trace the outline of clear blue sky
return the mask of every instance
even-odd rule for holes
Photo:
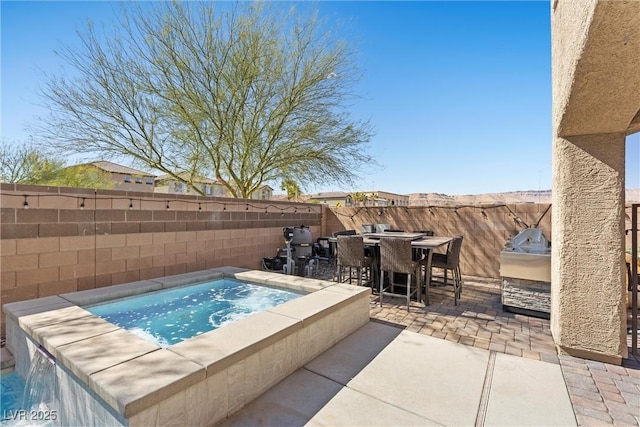
[[[353,116],[370,119],[377,132],[368,149],[382,166],[363,177],[357,188],[319,187],[312,191],[353,190],[381,190],[399,193],[430,192],[465,194],[551,188],[551,96],[550,7],[548,1],[457,2],[453,1],[359,2],[321,2],[316,4],[322,16],[341,24],[341,36],[356,46],[364,78],[357,89],[363,98],[352,107]],[[108,25],[121,8],[116,2],[13,2],[1,1],[2,115],[2,137],[12,141],[23,141],[29,136],[25,128],[41,110],[37,106],[36,88],[42,84],[41,71],[58,71],[61,63],[54,51],[62,45],[74,45],[79,40],[75,30],[81,30],[87,19]],[[627,138],[627,187],[640,187],[640,134]]]

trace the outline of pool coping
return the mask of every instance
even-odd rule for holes
[[[296,340],[311,342],[314,351],[304,348],[296,350],[295,346],[287,351],[300,351],[301,355],[293,357],[295,366],[283,366],[283,372],[271,373],[276,380],[316,356],[317,352],[351,332],[368,320],[368,306],[370,289],[320,280],[233,267],[223,267],[119,285],[64,294],[57,296],[7,304],[2,307],[9,321],[15,322],[33,341],[45,348],[58,362],[105,402],[119,415],[127,420],[138,415],[148,416],[148,412],[155,408],[156,420],[160,419],[158,404],[244,362],[248,358]],[[81,307],[117,298],[223,278],[231,278],[307,292],[304,296],[166,348],[161,348],[90,313]],[[340,311],[344,313],[350,312],[352,303],[363,309],[354,318],[353,325],[342,326],[329,322],[321,328],[339,331],[340,336],[332,337],[331,332],[316,345],[309,331],[310,326],[322,323],[330,314]],[[249,402],[231,402],[235,396],[226,397],[228,404],[225,411],[215,414],[213,418],[226,416]],[[243,391],[242,395],[251,396],[253,392]],[[138,423],[148,422],[149,418],[141,418]],[[260,384],[261,389],[275,384]]]

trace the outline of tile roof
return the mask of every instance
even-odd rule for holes
[[[96,161],[94,162],[87,163],[84,165],[92,165],[97,167],[107,172],[116,173],[127,174],[148,176],[151,177],[155,177],[155,175],[150,173],[131,168],[108,161]]]
[[[350,193],[344,192],[322,192],[324,193],[320,193],[309,195],[308,197],[312,199],[331,198],[343,198],[349,195],[350,195]]]

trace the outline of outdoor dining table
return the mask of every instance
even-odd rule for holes
[[[411,244],[413,249],[421,251],[426,254],[427,259],[425,272],[426,280],[426,286],[424,300],[425,305],[429,305],[429,288],[431,280],[431,267],[433,250],[448,244],[454,238],[446,236],[427,236],[423,233],[393,232],[386,232],[382,233],[362,233],[364,246],[372,249],[373,261],[374,266],[380,273],[380,253],[379,249],[380,243],[380,239],[387,238],[401,238],[411,240]],[[338,241],[335,237],[328,240],[334,244]],[[375,283],[375,287],[379,289],[379,283]],[[380,274],[373,276],[379,278]],[[420,299],[420,291],[418,294]]]

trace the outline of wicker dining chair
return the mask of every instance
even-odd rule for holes
[[[349,272],[348,276],[350,284],[352,279],[352,268],[356,269],[358,285],[362,285],[362,278],[363,272],[367,272],[367,278],[371,283],[372,277],[373,258],[365,256],[364,244],[362,236],[345,235],[337,235],[337,253],[338,275],[338,282],[343,283],[344,268],[348,268]]]
[[[463,239],[462,235],[456,235],[448,245],[446,254],[433,253],[432,258],[431,268],[440,268],[444,270],[444,285],[448,284],[447,275],[448,270],[452,271],[454,283],[454,302],[456,306],[461,296],[462,288],[462,283],[460,269],[459,265],[461,248]]]
[[[380,257],[381,273],[379,289],[379,298],[380,304],[382,307],[383,296],[400,296],[393,292],[395,286],[393,275],[395,273],[402,273],[407,275],[406,292],[407,309],[409,312],[411,297],[415,294],[420,300],[420,290],[421,282],[420,278],[421,268],[426,258],[423,257],[416,261],[413,258],[413,252],[410,240],[395,238],[382,238],[380,241]],[[384,282],[385,272],[390,272],[391,274],[389,285],[385,287]],[[412,290],[412,279],[415,275],[415,283]]]

